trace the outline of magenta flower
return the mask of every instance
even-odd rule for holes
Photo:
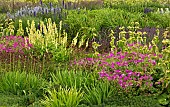
[[[111,51],[109,57],[113,57],[114,55]]]
[[[88,61],[92,61],[94,59],[92,58],[86,58]]]
[[[124,78],[124,81],[127,81],[129,79],[126,75]]]
[[[153,85],[153,83],[150,83],[150,87],[154,86]]]
[[[13,45],[14,49],[15,48],[19,45],[18,44],[16,41]]]
[[[130,81],[128,85],[130,86],[133,86],[133,83],[131,82]]]
[[[117,62],[115,63],[119,66],[122,66],[121,62]]]
[[[112,77],[108,76],[107,75],[107,79],[108,81],[112,80]]]
[[[114,63],[112,61],[111,68],[114,68]]]
[[[121,71],[119,70],[115,70],[115,73],[121,73]]]

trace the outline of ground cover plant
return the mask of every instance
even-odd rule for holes
[[[42,0],[38,1],[34,0],[26,0],[29,2],[22,0],[13,3],[10,1],[0,1],[0,7],[2,3],[10,7],[4,10],[4,7],[0,8],[0,106],[11,107],[9,106],[20,107],[106,107],[159,107],[170,106],[169,86],[170,76],[169,78],[170,68],[170,24],[169,1],[160,0],[151,1],[139,0],[127,0],[123,1],[119,0],[77,1],[67,0]],[[20,9],[19,3],[24,5]],[[25,6],[28,2],[29,5]],[[14,6],[18,4],[18,7]]]

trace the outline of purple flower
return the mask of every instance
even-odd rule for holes
[[[121,62],[117,62],[115,63],[119,66],[122,66]]]
[[[50,4],[50,10],[52,7],[52,3],[50,1],[49,6]]]
[[[143,76],[142,75],[139,79],[139,80],[143,80]]]
[[[128,62],[126,61],[124,61],[122,65],[124,66],[128,66]]]
[[[88,61],[92,61],[94,59],[92,58],[86,58]]]
[[[153,79],[150,75],[150,80],[154,80]]]
[[[28,47],[32,48],[30,47],[33,47],[33,45],[29,43],[28,46]]]
[[[154,86],[153,85],[153,83],[150,83],[150,87]]]
[[[42,0],[40,0],[40,5],[42,5]]]
[[[127,44],[127,46],[131,47],[135,45],[133,43],[131,44]]]
[[[124,71],[127,73],[133,72],[131,71],[133,70],[128,70],[128,69]]]
[[[112,78],[114,80],[118,79],[117,78],[117,75],[113,75]]]
[[[34,18],[36,15],[36,11],[34,11]]]
[[[111,51],[109,57],[113,57],[114,55]]]
[[[137,72],[136,75],[137,76],[139,77],[140,76],[140,72]]]
[[[107,79],[108,81],[112,80],[112,77],[108,76],[107,75]]]
[[[118,70],[115,70],[115,73],[120,73],[122,71]]]
[[[111,68],[114,68],[114,63],[112,61]]]
[[[164,56],[161,54],[158,55],[160,59],[161,58]]]
[[[101,56],[101,54],[98,54],[98,56]]]
[[[131,77],[133,73],[131,72],[129,72],[128,75],[128,77]]]
[[[149,78],[149,77],[145,75],[146,76],[141,77],[145,80],[148,80]]]
[[[101,78],[109,76],[103,69],[101,72],[99,72],[100,79]]]
[[[153,46],[150,46],[149,49],[150,51]]]
[[[18,44],[16,41],[13,45],[14,49],[15,48],[19,45]]]
[[[129,79],[126,75],[124,78],[125,82],[126,81]]]
[[[147,85],[148,85],[148,82],[144,83]]]
[[[129,82],[129,86],[132,86],[134,84],[131,82]]]
[[[125,75],[126,74],[120,74],[120,78],[123,78]]]
[[[143,60],[134,60],[134,63],[137,64],[143,62]]]
[[[151,63],[154,65],[156,65],[156,61],[155,60],[151,60]]]
[[[119,58],[120,59],[124,59],[126,57],[124,55],[120,55]]]
[[[158,84],[158,86],[161,82],[160,81],[155,84]]]

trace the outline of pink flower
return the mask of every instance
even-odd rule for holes
[[[113,79],[109,76],[107,76],[107,80],[109,81]]]
[[[150,83],[150,87],[154,86],[153,85],[153,83]]]
[[[92,58],[86,58],[88,61],[92,61],[94,59]]]
[[[115,73],[120,73],[122,71],[118,70],[115,70]]]
[[[114,68],[114,63],[112,63],[111,66],[111,68]]]
[[[115,63],[119,66],[121,66],[123,65],[119,62],[117,62]]]
[[[15,48],[19,45],[18,44],[16,41],[13,45],[14,49]]]
[[[113,57],[114,55],[111,51],[109,57]]]
[[[134,84],[131,82],[129,82],[129,86],[132,86]]]

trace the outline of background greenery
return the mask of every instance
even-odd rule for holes
[[[170,5],[170,0],[142,0],[123,0],[97,0],[99,1],[91,0],[85,1],[81,0],[77,1],[65,0],[64,2],[60,0],[45,0],[41,3],[37,0],[15,0],[14,2],[9,0],[1,0],[0,3],[0,84],[0,106],[25,107],[25,106],[32,107],[77,107],[142,107],[154,107],[169,106],[170,102],[169,91],[170,51],[169,53],[170,47],[170,12],[166,11]],[[112,69],[108,63],[114,62],[118,60],[119,52],[122,48],[122,52],[127,52],[129,55],[135,53],[140,56],[135,56],[132,58],[139,58],[146,54],[151,56],[139,65],[131,64],[126,68],[131,70],[131,67],[136,70],[141,69],[142,76],[149,74],[153,77],[152,82],[152,88],[148,88],[146,84],[139,86],[134,86],[126,88],[127,89],[122,88],[118,82],[114,80],[109,80],[109,74]],[[11,16],[23,10],[26,5],[31,8],[36,10],[37,7],[41,7],[44,9],[58,9],[55,11],[41,13],[42,11],[35,13],[35,10],[29,16],[28,14],[15,16],[10,19]],[[105,78],[101,77],[100,73],[103,68],[100,64],[103,64],[107,73]],[[130,61],[130,58],[125,58],[121,61]],[[143,71],[143,67],[147,67],[147,73]],[[138,41],[142,44],[131,44]],[[119,69],[125,70],[126,67],[119,67]],[[153,60],[154,66],[149,65]],[[115,56],[114,59],[111,52],[111,49]],[[19,40],[14,38],[15,37],[21,38]],[[24,54],[20,49],[20,48],[24,50]]]

